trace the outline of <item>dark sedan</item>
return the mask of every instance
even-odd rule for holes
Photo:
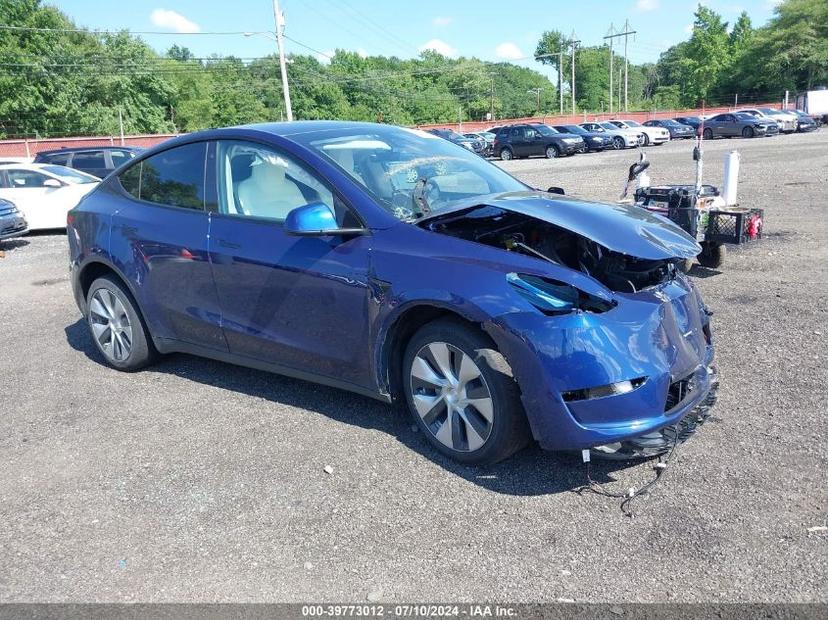
[[[584,142],[584,147],[581,152],[592,151],[602,151],[606,149],[614,148],[612,137],[605,133],[589,131],[579,126],[580,125],[556,125],[552,127],[559,132],[572,134],[580,136]]]
[[[12,202],[0,198],[0,241],[24,235],[29,230],[24,216]]]
[[[797,117],[797,132],[807,132],[816,130],[818,126],[815,120],[808,114],[800,110],[794,110],[793,112]]]
[[[701,118],[697,116],[684,116],[672,119],[681,124],[687,125],[691,127],[697,131],[702,122]]]
[[[665,129],[669,132],[671,139],[691,139],[695,137],[696,131],[692,126],[681,123],[671,119],[653,119],[643,122],[644,126],[653,127],[659,127]]]
[[[778,125],[774,122],[745,113],[723,113],[704,121],[703,135],[704,139],[709,140],[715,137],[737,137],[750,138],[778,134],[779,130]]]
[[[432,128],[425,131],[459,145],[479,155],[484,155],[488,149],[485,140],[477,140],[469,138],[450,129]]]

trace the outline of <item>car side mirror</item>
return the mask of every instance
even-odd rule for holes
[[[63,185],[59,180],[50,178],[50,179],[45,180],[43,183],[43,187],[52,188],[59,188]]]
[[[547,189],[548,194],[549,193],[561,195],[565,195],[565,192],[563,188],[555,186],[552,186]]]
[[[284,228],[288,234],[299,236],[337,236],[346,235],[351,236],[364,234],[365,230],[361,228],[339,228],[334,215],[329,207],[321,202],[313,202],[291,210],[285,219]]]

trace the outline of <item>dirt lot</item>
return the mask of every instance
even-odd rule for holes
[[[149,371],[128,375],[106,368],[93,347],[69,292],[65,238],[48,234],[0,244],[7,252],[0,262],[0,382],[3,406],[0,418],[0,601],[258,601],[345,600],[556,601],[828,601],[828,532],[808,529],[826,525],[826,413],[828,305],[828,230],[825,192],[828,185],[828,129],[816,133],[745,141],[718,140],[707,146],[707,181],[720,183],[723,154],[736,147],[743,152],[741,202],[766,208],[766,239],[754,247],[731,254],[722,272],[693,270],[712,310],[722,386],[714,417],[684,448],[652,496],[638,502],[634,520],[622,516],[617,500],[572,492],[585,481],[580,460],[531,448],[502,464],[482,470],[457,466],[437,456],[400,412],[349,393],[182,355],[171,356]],[[561,185],[572,195],[613,200],[636,153],[627,151],[560,159],[514,161],[503,167],[539,187]],[[654,183],[692,180],[689,141],[648,149]],[[652,475],[649,465],[598,466],[598,475],[616,489],[638,486]]]

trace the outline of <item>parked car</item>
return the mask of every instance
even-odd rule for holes
[[[98,178],[70,168],[48,164],[0,164],[0,198],[12,201],[23,214],[28,224],[29,230],[66,228],[67,212],[76,205],[80,199],[95,187],[100,182]]]
[[[141,155],[103,183],[70,212],[68,235],[72,289],[99,355],[114,368],[131,372],[152,363],[159,354],[182,351],[347,389],[388,402],[404,401],[423,436],[440,452],[465,463],[493,462],[507,457],[534,438],[546,449],[567,450],[612,444],[611,450],[651,446],[656,452],[669,450],[678,437],[672,425],[698,420],[710,406],[716,383],[709,314],[695,285],[675,265],[701,251],[697,243],[673,223],[635,206],[606,206],[533,189],[461,147],[422,131],[370,123],[303,121],[211,130],[174,138]]]
[[[482,132],[472,132],[462,134],[466,137],[470,139],[482,142],[484,145],[484,151],[486,155],[492,155],[495,134],[487,131]]]
[[[698,132],[699,127],[703,120],[700,116],[686,116],[682,117],[677,117],[672,119],[681,124],[687,125],[691,127]]]
[[[0,241],[24,235],[28,230],[28,226],[25,217],[13,203],[7,200],[0,198]]]
[[[772,121],[778,124],[779,132],[788,133],[796,132],[797,120],[795,115],[781,112],[772,108],[766,108],[747,108],[734,111],[740,113],[746,113],[767,121]]]
[[[576,154],[584,145],[584,141],[578,136],[570,134],[562,134],[545,125],[537,124],[516,124],[502,127],[498,130],[493,147],[494,156],[506,160],[517,158],[535,156],[543,156],[550,158]]]
[[[73,168],[100,178],[104,178],[114,169],[132,158],[145,149],[137,147],[118,147],[103,146],[99,147],[67,148],[40,152],[36,155],[34,163],[48,163]]]
[[[670,140],[670,135],[667,130],[659,127],[653,127],[645,126],[633,120],[626,120],[617,119],[608,121],[620,129],[627,129],[637,131],[643,135],[643,146],[653,145],[658,146]]]
[[[803,111],[799,110],[794,110],[793,112],[797,117],[797,132],[807,132],[816,130],[818,127],[816,120],[811,116]]]
[[[472,139],[466,137],[450,129],[444,129],[435,128],[425,130],[427,132],[459,145],[479,155],[484,155],[486,150],[486,145],[485,141]]]
[[[646,127],[659,127],[664,129],[668,132],[671,139],[690,139],[695,138],[696,134],[695,129],[688,125],[683,124],[671,119],[654,119],[646,121],[643,125]]]
[[[612,138],[614,149],[633,148],[642,145],[644,141],[643,134],[637,131],[626,129],[622,129],[607,121],[600,122],[583,122],[579,126],[591,132],[603,133]]]
[[[585,144],[583,151],[602,151],[606,149],[615,148],[613,142],[612,137],[605,132],[588,131],[580,126],[575,124],[570,125],[554,125],[553,128],[560,132],[573,134],[581,137]]]
[[[717,137],[737,137],[750,138],[778,134],[778,127],[776,123],[765,118],[756,117],[747,113],[722,113],[714,116],[704,121],[703,136],[706,141]]]

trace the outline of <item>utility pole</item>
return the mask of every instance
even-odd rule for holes
[[[575,74],[575,60],[576,48],[580,40],[576,39],[575,31],[573,29],[570,41],[572,46],[571,55],[571,87],[572,109],[572,115],[576,115],[576,97]]]
[[[287,121],[293,121],[293,116],[289,90],[283,39],[285,24],[285,18],[279,7],[279,0],[273,0],[273,8],[276,25],[276,32],[277,44],[279,55],[282,85]]]
[[[543,89],[539,87],[538,88],[530,89],[526,92],[531,93],[535,93],[537,97],[537,113],[536,111],[537,116],[540,116],[540,111],[541,107],[540,96]]]
[[[625,109],[626,111],[628,103],[627,94],[627,78],[628,74],[627,69],[628,65],[627,48],[627,37],[637,32],[631,31],[628,20],[625,23],[623,32],[616,32],[612,23],[605,39],[609,39],[610,51],[610,113],[612,113],[613,68],[613,40],[618,37],[624,36],[624,62],[625,66],[624,77],[625,86],[624,91]],[[619,104],[618,109],[620,112],[620,72],[619,75]]]
[[[124,146],[125,142],[124,133],[124,129],[122,112],[122,108],[119,106],[118,112],[119,116],[120,139],[120,146]]]

